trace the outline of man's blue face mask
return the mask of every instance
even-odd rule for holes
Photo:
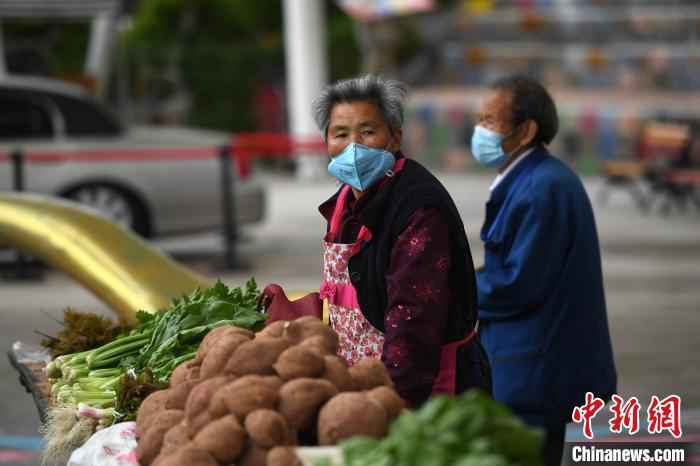
[[[390,152],[383,149],[372,148],[358,143],[350,143],[342,152],[331,160],[328,166],[329,173],[343,183],[347,184],[359,191],[363,191],[370,187],[386,175],[393,168],[395,161],[395,156]]]
[[[502,149],[502,142],[510,135],[504,135],[488,129],[478,124],[474,130],[471,142],[471,150],[474,157],[478,162],[486,166],[497,166],[502,164],[508,158],[508,154]]]

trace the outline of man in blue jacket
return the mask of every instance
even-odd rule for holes
[[[558,129],[557,110],[552,98],[540,84],[527,77],[513,76],[495,81],[481,104],[479,119],[471,142],[474,158],[485,165],[498,167],[498,174],[492,185],[481,236],[485,249],[485,266],[477,275],[480,336],[492,366],[493,391],[495,399],[508,405],[529,424],[544,428],[546,432],[544,455],[546,465],[561,464],[566,423],[570,422],[573,408],[584,403],[586,391],[608,401],[616,389],[616,374],[608,326],[598,238],[592,208],[583,185],[575,173],[548,152],[545,146],[551,142]]]

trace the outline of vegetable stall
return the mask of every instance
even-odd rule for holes
[[[69,309],[64,312],[64,329],[56,335],[46,335],[43,352],[17,342],[9,355],[24,384],[33,394],[43,422],[46,463],[76,466],[124,464],[147,466],[193,465],[289,466],[302,464],[356,466],[407,466],[431,464],[449,466],[540,465],[541,432],[528,428],[504,407],[480,392],[469,392],[454,398],[435,397],[417,410],[408,410],[394,389],[382,361],[367,358],[350,367],[337,355],[338,335],[321,320],[311,317],[266,324],[266,316],[258,307],[258,286],[252,278],[244,287],[229,288],[221,282],[212,285],[163,257],[143,242],[77,206],[42,199],[2,195],[0,199],[0,225],[6,238],[75,278],[105,300],[120,315],[119,323]]]
[[[310,464],[321,466],[403,466],[437,464],[448,466],[493,465],[540,465],[541,433],[527,427],[504,407],[476,390],[454,398],[436,397],[414,412],[407,409],[395,390],[381,361],[366,358],[350,368],[337,354],[338,336],[318,318],[305,317],[292,321],[277,321],[265,327],[265,315],[257,310],[257,287],[253,279],[243,288],[231,289],[221,283],[173,301],[167,309],[154,314],[140,313],[135,328],[117,331],[105,324],[85,326],[90,330],[101,329],[101,335],[116,334],[112,340],[95,348],[57,355],[45,368],[50,384],[48,416],[45,423],[46,459],[63,463],[72,461],[71,456],[102,430],[133,423],[136,438],[132,458],[142,466],[203,465],[280,466]],[[74,330],[44,341],[47,347],[69,347],[68,341],[89,341]],[[74,311],[66,311],[67,322],[80,321]],[[82,321],[96,318],[88,315]]]

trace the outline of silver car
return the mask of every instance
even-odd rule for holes
[[[223,133],[192,128],[124,127],[111,112],[79,88],[49,79],[16,76],[0,78],[0,191],[14,190],[11,154],[18,151],[23,154],[25,190],[70,198],[94,207],[116,222],[148,238],[218,228],[222,223],[222,199],[220,163],[217,155],[221,147],[231,144],[231,136]],[[232,171],[234,208],[239,226],[263,220],[266,194],[259,182],[239,168],[234,159]]]

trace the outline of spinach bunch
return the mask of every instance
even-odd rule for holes
[[[266,316],[257,310],[257,298],[259,294],[255,280],[251,278],[246,284],[245,289],[228,287],[220,281],[213,287],[203,290],[197,289],[189,295],[174,300],[168,309],[157,314],[145,315],[139,312],[140,328],[144,327],[151,331],[150,338],[137,356],[124,364],[135,368],[139,372],[147,368],[151,370],[155,380],[167,381],[175,368],[181,363],[194,357],[203,338],[213,328],[223,325],[233,325],[255,331],[260,330],[264,325]]]

